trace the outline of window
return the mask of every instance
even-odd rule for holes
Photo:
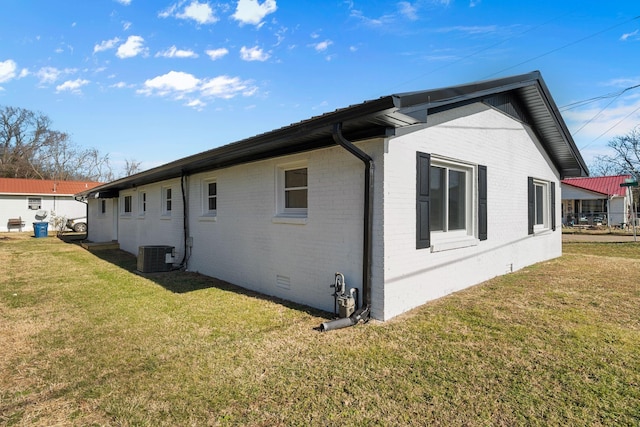
[[[555,183],[528,177],[528,202],[529,234],[534,234],[538,232],[551,229],[555,231],[556,226],[555,221]]]
[[[464,169],[456,169],[452,167],[432,165],[430,169],[430,190],[431,194],[430,213],[430,228],[432,232],[436,231],[449,232],[459,230],[466,230],[469,225],[468,220],[470,216],[467,208],[469,207],[468,198],[469,193],[467,181],[469,172]]]
[[[41,198],[28,198],[28,209],[31,210],[37,210],[41,209]]]
[[[293,169],[284,171],[285,177],[284,189],[285,201],[285,210],[296,210],[307,209],[307,168],[301,168],[297,169]]]
[[[204,206],[203,213],[205,215],[215,216],[217,212],[217,182],[212,180],[208,180],[204,182],[204,186],[203,191],[204,195],[203,206]]]
[[[106,213],[106,201],[105,199],[101,199],[100,202],[100,213],[101,215],[105,215]]]
[[[275,222],[291,222],[304,224],[307,216],[308,208],[308,170],[306,162],[297,162],[278,166],[277,171],[277,192],[276,196],[277,208],[277,213],[276,218],[293,219],[292,221],[281,220]]]
[[[126,214],[131,214],[132,210],[132,197],[131,195],[127,195],[123,197],[124,204],[123,202],[123,213]]]
[[[146,213],[147,209],[147,193],[144,191],[140,191],[138,194],[138,215],[143,217]]]
[[[417,153],[416,198],[416,249],[431,247],[432,251],[445,250],[477,244],[476,240],[487,240],[487,167],[482,165],[473,165],[454,160],[437,158],[425,153]]]
[[[169,187],[164,187],[162,190],[163,215],[171,215],[172,207],[172,189]]]

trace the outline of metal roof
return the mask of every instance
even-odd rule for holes
[[[627,192],[627,187],[621,187],[620,184],[625,183],[625,180],[630,179],[631,175],[621,175],[596,177],[571,178],[562,180],[561,183],[570,186],[609,196],[625,196]]]
[[[137,174],[108,183],[90,191],[82,192],[78,195],[108,194],[112,197],[120,190],[199,172],[218,169],[249,162],[336,145],[332,136],[332,126],[341,122],[344,136],[353,141],[392,136],[396,129],[420,123],[426,123],[430,114],[474,102],[480,102],[500,94],[506,94],[518,100],[527,115],[530,124],[563,178],[588,175],[588,170],[539,72],[536,71],[526,74],[431,90],[395,94],[353,105],[265,133],[177,160]]]
[[[0,194],[25,195],[41,195],[64,196],[72,196],[80,192],[90,190],[100,185],[102,183],[86,181],[68,181],[50,180],[32,179],[10,178],[0,178]]]

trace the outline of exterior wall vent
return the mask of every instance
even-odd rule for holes
[[[174,246],[154,245],[152,246],[139,246],[137,261],[137,270],[142,273],[163,272],[171,271],[173,257],[175,249]]]

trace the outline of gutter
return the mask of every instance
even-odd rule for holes
[[[366,322],[369,320],[371,307],[371,275],[372,253],[373,214],[374,163],[372,158],[367,154],[345,138],[342,133],[342,122],[338,122],[333,125],[332,133],[334,141],[363,162],[365,167],[363,200],[364,204],[363,221],[363,251],[362,282],[363,306],[355,311],[350,317],[338,319],[328,322],[323,323],[320,327],[320,331],[327,331],[355,325],[361,321]]]

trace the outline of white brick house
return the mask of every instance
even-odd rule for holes
[[[123,250],[136,254],[142,245],[175,245],[177,265],[260,292],[330,311],[335,304],[329,287],[337,271],[344,273],[348,288],[359,289],[365,313],[384,321],[430,300],[561,254],[559,181],[566,177],[587,175],[587,169],[538,71],[527,74],[441,89],[393,95],[356,105],[176,161],[81,193],[89,199],[89,239],[93,241],[117,240]]]

